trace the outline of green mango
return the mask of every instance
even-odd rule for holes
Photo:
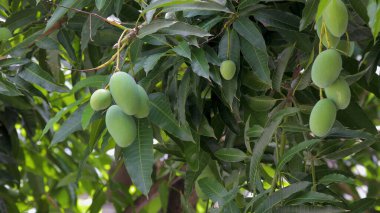
[[[140,97],[140,107],[137,112],[136,111],[135,117],[140,118],[144,118],[148,116],[150,111],[149,100],[149,98],[145,90],[139,85],[137,85]]]
[[[340,37],[346,32],[348,24],[348,12],[346,7],[344,3],[340,0],[330,0],[330,1],[323,12],[322,17],[325,23],[327,28],[332,34],[333,35],[337,37]]]
[[[316,28],[319,39],[322,39],[322,43],[325,47],[330,48],[336,48],[339,43],[340,39],[339,37],[336,37],[330,33],[326,26],[325,31],[323,31],[323,38],[321,34],[322,32],[322,18],[320,18],[316,23]]]
[[[329,49],[320,53],[316,58],[312,66],[311,77],[314,84],[321,88],[324,88],[330,85],[337,80],[342,69],[342,61],[340,53],[337,50],[333,49]]]
[[[106,113],[106,126],[108,131],[114,140],[117,145],[121,147],[126,147],[128,146],[135,140],[137,131],[136,126],[135,120],[130,116],[124,113],[122,109],[119,106],[115,105],[111,105],[113,106],[109,107]]]
[[[338,109],[343,109],[347,108],[350,102],[351,97],[351,93],[350,88],[346,80],[339,78],[338,80],[331,85],[325,88],[325,92],[328,99],[330,99],[334,102]]]
[[[112,96],[117,105],[128,115],[135,115],[139,110],[140,104],[139,100],[140,94],[136,83],[134,79],[128,74],[124,72],[116,72],[111,77],[109,85]]]
[[[231,80],[234,76],[236,72],[236,67],[235,63],[231,60],[227,60],[223,61],[220,67],[220,72],[222,76],[225,80]]]
[[[335,121],[336,117],[337,110],[335,105],[333,101],[329,99],[323,99],[319,101],[318,101],[316,105],[313,108],[310,115],[309,123],[311,132],[315,135],[319,137],[321,137],[326,136],[332,127]]]
[[[111,93],[108,90],[104,89],[98,89],[92,94],[90,100],[90,104],[91,108],[95,111],[97,111],[105,109],[111,105],[112,101]]]
[[[11,32],[8,28],[4,27],[0,27],[0,42],[2,42],[6,41],[12,37],[12,33]]]

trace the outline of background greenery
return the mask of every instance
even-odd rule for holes
[[[320,15],[326,0],[215,0],[211,1],[171,0],[134,1],[130,0],[74,0],[52,1],[20,0],[0,0],[0,26],[10,29],[13,36],[0,44],[0,212],[97,212],[111,208],[118,212],[195,212],[280,212],[380,212],[380,146],[376,127],[379,123],[380,78],[379,74],[380,44],[377,34],[380,30],[380,3],[376,0],[344,0],[349,11],[348,37],[342,37],[341,51],[348,53],[343,58],[343,74],[351,86],[352,100],[347,109],[339,111],[337,120],[331,133],[324,139],[313,138],[308,129],[308,119],[311,108],[319,98],[319,91],[310,81],[310,66],[318,52],[319,39],[314,28],[315,17]],[[110,75],[115,69],[117,55],[120,60],[119,68],[133,75],[138,83],[150,94],[151,112],[148,118],[138,120],[139,138],[129,147],[122,150],[116,146],[105,129],[104,112],[93,112],[88,104],[91,91],[106,86]],[[236,62],[238,73],[230,82],[220,78],[219,65],[227,57]],[[197,193],[193,190],[198,176],[205,171],[197,183]],[[124,30],[120,44],[116,45]]]

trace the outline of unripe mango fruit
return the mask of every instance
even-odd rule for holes
[[[111,93],[108,90],[104,89],[98,89],[92,94],[90,100],[90,104],[91,108],[95,111],[97,111],[105,109],[111,105],[112,101]]]
[[[236,71],[236,67],[235,63],[231,60],[227,60],[223,61],[220,67],[220,71],[222,76],[225,80],[231,80],[234,76]]]
[[[139,100],[139,94],[137,85],[134,79],[128,74],[124,72],[117,72],[112,75],[112,76],[109,83],[110,90],[113,98],[116,103],[123,111],[125,113],[128,115],[135,115],[139,110],[140,105]]]
[[[10,38],[12,37],[12,33],[11,32],[9,29],[4,27],[0,27],[0,42],[6,41]]]
[[[345,109],[349,105],[351,97],[351,93],[350,88],[346,80],[339,78],[338,80],[331,85],[325,88],[325,92],[328,99],[330,99],[334,102],[338,109]]]
[[[322,24],[323,22],[321,17],[316,23],[316,28],[318,37],[322,40],[322,43],[325,47],[330,48],[335,48],[339,44],[340,38],[335,36],[331,34],[327,28],[327,26],[323,31],[323,35],[321,35],[322,33]]]
[[[323,99],[319,101],[318,101],[316,105],[313,108],[311,112],[309,121],[310,129],[315,136],[321,137],[325,136],[330,130],[335,122],[337,109],[333,101],[329,99]]]
[[[139,85],[137,85],[139,93],[140,99],[140,106],[137,112],[136,111],[135,117],[140,118],[144,118],[148,116],[150,111],[149,100],[148,96],[145,90]]]
[[[119,106],[115,105],[111,105],[113,106],[109,107],[106,113],[106,126],[108,131],[114,140],[117,145],[121,147],[126,147],[128,146],[135,140],[136,136],[136,124],[134,119],[130,116],[124,113],[122,109]]]
[[[344,3],[340,0],[330,0],[323,13],[322,17],[325,23],[327,28],[332,34],[333,35],[337,37],[340,37],[346,32],[348,23],[348,14],[347,9]]]
[[[340,53],[337,50],[333,49],[329,49],[320,53],[316,58],[312,66],[311,77],[314,84],[321,88],[324,88],[330,85],[337,80],[342,69],[342,61]]]

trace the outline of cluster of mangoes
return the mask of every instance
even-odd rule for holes
[[[341,55],[335,48],[339,42],[341,37],[346,31],[348,20],[348,13],[344,3],[340,0],[331,0],[326,7],[323,12],[321,19],[317,21],[317,32],[320,37],[321,41],[328,49],[320,53],[316,58],[312,66],[311,77],[314,84],[325,91],[326,97],[317,102],[317,103],[313,108],[309,119],[310,128],[314,135],[322,137],[328,134],[334,123],[336,118],[337,109],[344,109],[350,104],[351,94],[349,86],[346,80],[341,77],[339,77],[342,69],[342,60]]]
[[[111,77],[109,84],[110,91],[105,89],[98,89],[91,95],[90,104],[93,110],[97,111],[107,109],[106,116],[106,127],[117,145],[121,147],[126,147],[134,141],[136,137],[136,125],[134,117],[139,118],[143,118],[148,116],[150,111],[149,104],[149,99],[145,90],[139,85],[135,81],[132,76],[124,72],[116,72]],[[112,102],[112,97],[116,104],[111,106]]]

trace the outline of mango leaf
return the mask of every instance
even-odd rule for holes
[[[298,144],[294,146],[290,149],[287,151],[285,153],[281,158],[276,168],[277,171],[281,171],[285,165],[287,163],[297,154],[298,154],[305,149],[312,146],[317,143],[321,141],[320,139],[316,139],[312,140],[308,140]]]
[[[228,193],[226,189],[215,179],[213,178],[207,177],[199,180],[198,179],[198,183],[203,193],[207,195],[212,201],[217,202],[218,202],[219,205],[224,205],[225,201],[224,198],[227,194]]]
[[[162,53],[159,53],[153,54],[146,58],[145,62],[144,63],[144,71],[147,73],[153,69],[160,59],[164,56],[165,56],[166,52]]]
[[[158,1],[153,1],[146,7],[144,9],[141,14],[142,15],[148,12],[148,11],[163,7],[167,7],[175,5],[179,5],[184,4],[198,2],[195,0],[156,0]]]
[[[270,71],[268,65],[268,61],[269,61],[267,53],[265,50],[255,47],[244,38],[241,38],[240,43],[241,41],[241,49],[243,56],[250,66],[253,72],[263,83],[267,85],[271,85],[272,83],[270,77]]]
[[[81,122],[83,107],[82,107],[77,110],[65,121],[64,122],[59,129],[54,135],[50,145],[50,147],[55,145],[60,142],[64,141],[68,136],[77,131],[82,130]]]
[[[44,32],[48,31],[48,30],[67,13],[68,9],[69,8],[74,7],[72,6],[80,1],[78,0],[65,0],[63,1],[59,4],[63,6],[62,7],[58,6],[49,20],[46,25],[45,30]]]
[[[166,28],[161,29],[160,32],[164,33],[164,34],[185,36],[191,36],[204,37],[211,36],[211,34],[205,31],[201,28],[193,25],[188,24],[184,22],[177,22],[172,25]]]
[[[307,188],[310,184],[310,182],[303,181],[301,182],[294,183],[287,187],[281,189],[275,192],[271,195],[255,209],[255,212],[265,213],[267,212],[271,212],[271,209],[276,205],[283,201],[287,198],[296,193],[302,191]]]
[[[283,79],[283,76],[288,66],[289,61],[291,57],[293,54],[295,48],[295,44],[291,46],[284,49],[278,57],[277,66],[276,72],[275,73],[273,77],[273,87],[276,91],[280,92],[281,90],[281,83]]]
[[[258,29],[256,25],[248,18],[247,17],[243,17],[238,19],[234,22],[233,27],[236,32],[253,46],[256,48],[266,51],[266,46],[265,41],[261,33]]]
[[[137,119],[137,136],[134,142],[129,146],[123,149],[124,163],[129,174],[133,182],[136,186],[143,194],[147,196],[149,192],[152,185],[152,180],[151,176],[153,171],[153,165],[154,161],[153,152],[153,133],[152,128],[149,124],[147,119]]]
[[[165,130],[182,140],[187,141],[193,141],[193,138],[188,128],[184,126],[180,126],[179,122],[175,118],[173,113],[171,110],[170,105],[168,99],[164,94],[160,93],[154,93],[149,96],[150,98],[151,112],[150,110],[149,118],[154,124]]]
[[[334,197],[328,194],[312,191],[308,191],[310,192],[303,193],[289,200],[290,201],[286,204],[289,205],[298,205],[306,203],[315,203],[313,202],[322,203],[335,203],[340,201],[334,198]]]
[[[52,92],[54,91],[64,93],[62,92],[67,92],[69,91],[65,86],[55,83],[54,79],[50,74],[45,71],[41,69],[39,65],[33,63],[24,67],[22,71],[18,73],[18,76],[27,81],[31,83],[37,84],[48,91]]]
[[[347,210],[332,206],[311,206],[302,205],[298,206],[288,206],[277,208],[276,207],[275,212],[288,213],[328,213],[340,213],[347,212]]]
[[[302,18],[300,22],[299,31],[302,31],[312,23],[317,12],[320,0],[309,0],[305,2],[305,6],[302,12]]]
[[[157,20],[155,20],[146,25],[145,25],[140,29],[138,34],[137,36],[138,38],[142,38],[148,35],[155,33],[161,29],[163,29],[169,27],[174,24],[178,22],[176,21],[171,21],[159,19]]]
[[[244,160],[248,158],[248,157],[244,152],[239,149],[233,148],[221,148],[214,153],[217,158],[223,161],[228,162],[239,162]]]
[[[99,88],[104,87],[107,82],[108,82],[109,76],[107,75],[95,75],[93,76],[89,76],[75,84],[71,91],[71,93],[75,93],[81,89],[83,88],[90,87]]]
[[[95,0],[95,3],[98,10],[101,10],[105,4],[106,2],[106,0]]]
[[[192,61],[191,66],[193,71],[198,75],[207,79],[209,79],[210,73],[209,69],[209,65],[204,52],[201,48],[194,48],[192,52]]]
[[[375,42],[380,30],[380,3],[377,2],[379,1],[373,0],[369,0],[369,2],[367,8],[367,13],[369,17],[369,21],[368,23],[371,29],[374,39]]]
[[[6,79],[2,77],[0,77],[0,94],[2,94],[8,96],[19,96],[23,94],[17,89],[15,85],[10,82]]]
[[[185,41],[180,42],[177,46],[176,46],[172,48],[173,51],[179,55],[187,58],[191,60],[191,51],[189,46],[187,42]]]
[[[259,172],[259,164],[264,153],[264,151],[268,144],[272,141],[272,137],[274,133],[284,117],[295,113],[299,111],[299,109],[290,107],[279,111],[275,114],[273,116],[270,123],[265,127],[263,132],[261,136],[254,146],[251,159],[249,173],[249,186],[253,189],[257,180]]]
[[[53,117],[47,122],[41,134],[40,138],[41,138],[48,132],[50,128],[52,128],[54,124],[58,122],[63,116],[69,112],[70,112],[70,110],[84,102],[85,100],[89,100],[88,99],[82,98],[72,103],[64,108],[63,108]]]
[[[330,174],[325,176],[320,179],[319,178],[318,184],[329,185],[333,183],[346,183],[352,185],[356,184],[355,183],[355,181],[351,178],[344,176],[345,175],[334,173],[336,174]]]
[[[13,65],[22,65],[26,64],[30,62],[30,60],[26,58],[7,58],[0,60],[0,67],[5,67]]]
[[[168,6],[163,8],[163,11],[168,12],[184,11],[191,10],[213,11],[220,11],[228,13],[231,13],[231,11],[226,7],[222,5],[215,2],[209,1],[196,1],[198,2],[182,4],[178,5],[174,5]]]

